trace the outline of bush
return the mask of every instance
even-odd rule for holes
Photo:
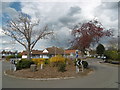
[[[66,63],[61,62],[61,63],[58,64],[58,71],[62,72],[66,71],[65,67],[66,69]]]
[[[6,59],[6,60],[10,60],[11,58],[15,58],[15,56],[13,55],[9,55],[11,56],[7,56]]]
[[[120,56],[117,51],[113,50],[107,50],[109,51],[105,51],[105,53],[104,53],[107,58],[108,59],[115,60],[119,60]]]
[[[118,59],[116,59],[120,61],[120,53],[118,53]]]
[[[66,59],[60,55],[57,55],[57,56],[50,58],[50,62],[52,65],[57,67],[59,64],[60,63],[65,63],[66,61]]]
[[[57,56],[50,58],[50,62],[65,62],[65,58],[60,55],[57,55]]]
[[[96,53],[101,56],[104,52],[105,51],[105,47],[101,44],[99,44],[96,49]]]
[[[7,55],[6,60],[10,60],[12,58],[22,58],[22,55],[20,54],[16,55],[18,56],[12,55],[8,56]]]
[[[44,64],[45,60],[45,58],[33,58],[32,61],[37,65]]]
[[[86,61],[82,61],[83,66],[84,68],[88,68],[88,62]]]
[[[34,62],[30,60],[25,59],[21,59],[23,60],[18,61],[17,66],[16,64],[17,70],[18,70],[26,68],[30,68],[30,65],[33,64],[34,64]]]
[[[70,58],[65,58],[66,63],[69,65],[73,65],[74,64],[73,60],[69,59]]]
[[[45,59],[44,64],[49,64],[50,63],[49,59]]]

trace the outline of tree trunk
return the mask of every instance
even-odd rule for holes
[[[28,45],[27,54],[27,59],[30,60],[31,60],[31,52],[30,45]]]
[[[29,50],[27,50],[27,59],[30,60],[31,58],[31,51]]]

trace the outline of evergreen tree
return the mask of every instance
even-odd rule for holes
[[[102,55],[104,53],[105,49],[105,47],[101,44],[99,44],[96,48],[96,52],[98,55]]]

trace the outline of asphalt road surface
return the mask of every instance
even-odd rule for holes
[[[13,78],[6,76],[2,73],[3,74],[2,81],[2,88],[118,88],[118,67],[116,66],[114,66],[102,64],[99,63],[100,60],[94,59],[88,61],[90,65],[88,65],[94,69],[94,72],[87,76],[83,77],[76,78],[72,79],[60,80],[55,80],[45,81],[35,80],[19,79]],[[10,64],[7,62],[3,61],[2,64],[3,62],[3,71],[7,69],[10,69]]]

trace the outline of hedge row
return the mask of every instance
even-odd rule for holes
[[[112,50],[107,50],[109,51],[105,51],[104,55],[108,58],[106,59],[116,60],[120,60],[120,53],[116,52],[118,51]]]

